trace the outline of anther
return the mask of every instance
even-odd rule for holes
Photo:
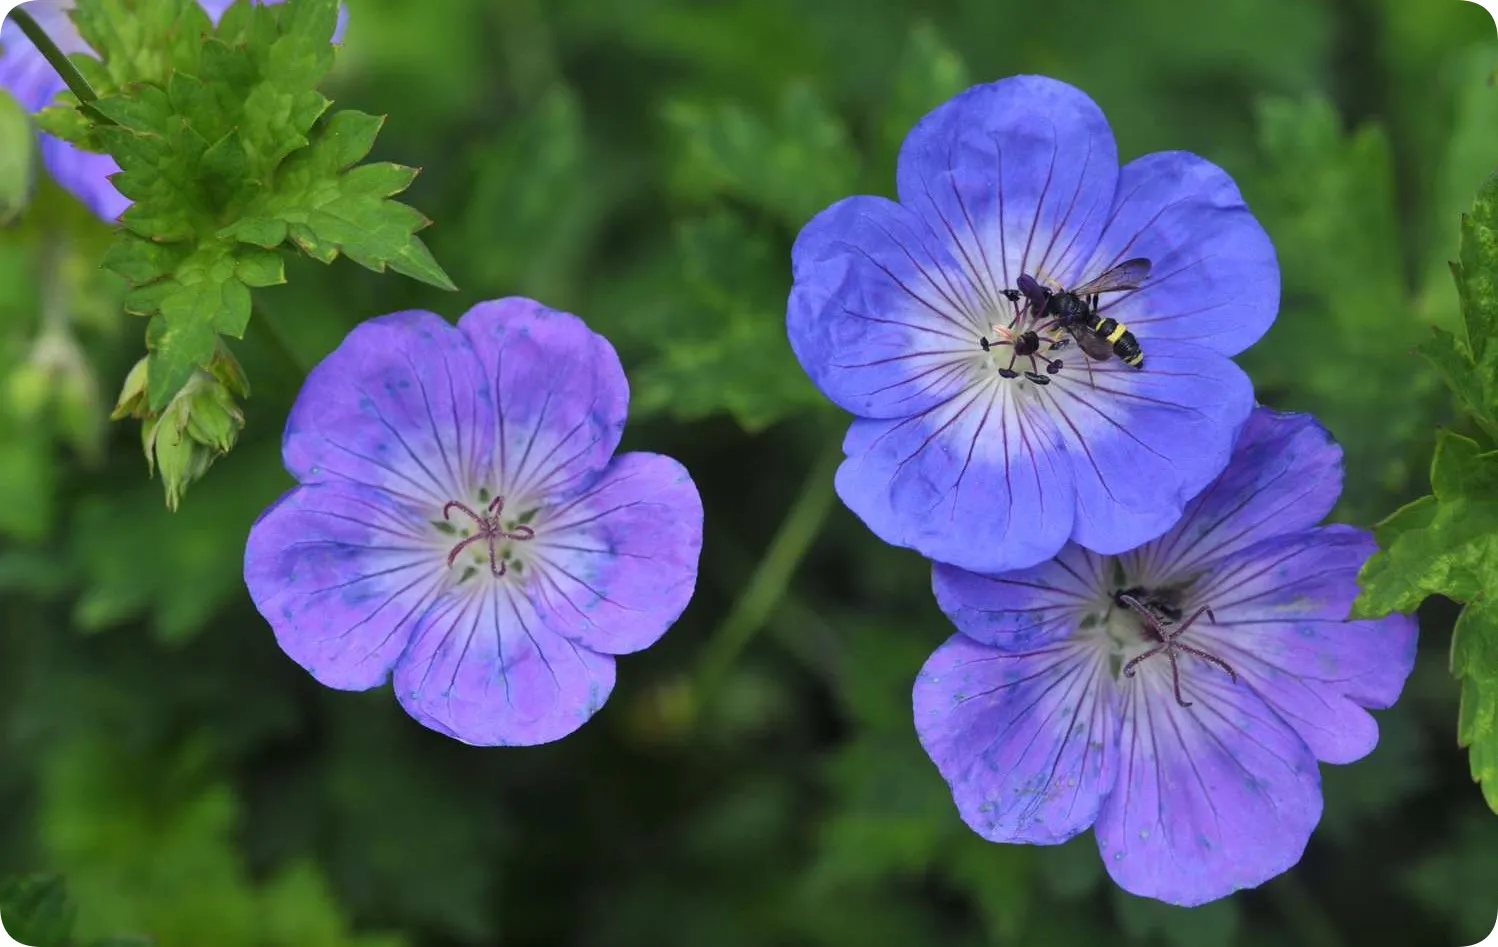
[[[1037,385],[1047,385],[1051,382],[1049,378],[1032,371],[1026,371],[1024,374],[1025,378]]]

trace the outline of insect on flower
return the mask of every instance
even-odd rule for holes
[[[1019,76],[973,87],[935,109],[913,127],[901,148],[896,181],[899,201],[859,195],[835,203],[808,222],[795,241],[786,331],[799,362],[824,395],[853,414],[835,487],[841,499],[879,538],[962,568],[991,574],[1051,559],[1069,540],[1106,555],[1123,552],[1162,534],[1222,468],[1255,401],[1248,377],[1230,360],[1266,332],[1278,308],[1279,274],[1273,247],[1226,172],[1194,154],[1176,151],[1145,155],[1119,167],[1113,134],[1097,104],[1073,86],[1040,76]]]
[[[577,318],[522,298],[478,304],[455,327],[429,312],[399,312],[362,323],[309,375],[288,420],[282,446],[285,465],[300,483],[269,508],[252,527],[244,556],[248,591],[286,653],[329,687],[362,691],[393,678],[398,701],[418,722],[462,741],[480,745],[543,743],[561,738],[583,724],[606,701],[615,681],[614,656],[643,649],[657,640],[679,616],[693,593],[702,536],[702,505],[691,478],[676,460],[650,453],[615,454],[627,412],[628,386],[616,352]]]
[[[1392,706],[1413,666],[1418,627],[1410,615],[1347,621],[1359,569],[1376,547],[1369,532],[1340,525],[1316,525],[1331,509],[1341,489],[1341,451],[1312,418],[1259,408],[1245,425],[1226,470],[1189,504],[1181,521],[1164,536],[1115,556],[1103,556],[1072,543],[1043,565],[987,577],[937,563],[932,573],[936,599],[959,631],[933,653],[917,679],[913,695],[916,728],[923,746],[949,785],[962,819],[989,841],[1057,844],[1093,827],[1106,868],[1121,888],[1178,905],[1200,904],[1264,882],[1297,863],[1323,811],[1317,762],[1350,763],[1373,751],[1379,728],[1366,709]]]

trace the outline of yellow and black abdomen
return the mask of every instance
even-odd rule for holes
[[[1113,354],[1131,367],[1142,368],[1143,352],[1136,338],[1126,325],[1108,317],[1097,317],[1090,329],[1113,346]]]

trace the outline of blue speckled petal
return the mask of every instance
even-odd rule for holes
[[[1107,662],[1098,650],[1062,642],[1027,652],[1000,652],[957,634],[936,650],[923,668],[914,687],[915,724],[920,741],[951,788],[961,816],[977,833],[992,841],[1058,844],[1092,826],[1118,772],[1116,689],[1107,675]]]

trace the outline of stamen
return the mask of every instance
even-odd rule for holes
[[[502,540],[514,540],[521,541],[533,539],[535,535],[534,529],[527,525],[518,525],[510,530],[504,529],[501,520],[504,504],[504,496],[497,496],[488,504],[485,514],[481,514],[459,501],[448,501],[443,508],[443,520],[449,519],[453,509],[459,510],[474,520],[477,531],[459,542],[451,549],[447,557],[447,563],[450,568],[462,550],[471,544],[482,540],[486,542],[491,573],[495,577],[502,577],[507,571],[506,563],[497,556],[497,543]]]
[[[1202,649],[1182,643],[1179,639],[1203,614],[1215,624],[1215,615],[1209,606],[1202,606],[1181,622],[1168,616],[1169,606],[1149,600],[1148,605],[1136,598],[1135,593],[1143,594],[1144,589],[1132,588],[1115,594],[1116,601],[1136,612],[1145,621],[1147,637],[1160,643],[1133,658],[1122,666],[1122,675],[1133,679],[1139,664],[1162,651],[1170,662],[1175,698],[1181,707],[1192,707],[1193,703],[1185,700],[1181,691],[1178,651],[1193,655],[1227,672],[1234,683],[1238,682],[1236,671],[1224,660]]]

